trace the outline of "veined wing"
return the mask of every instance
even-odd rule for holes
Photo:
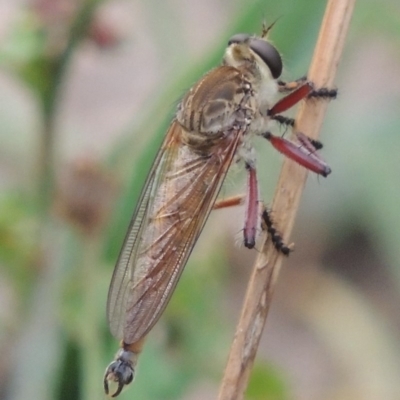
[[[122,339],[125,320],[125,315],[128,292],[128,286],[131,275],[130,270],[134,265],[141,234],[145,226],[145,222],[151,198],[151,194],[155,189],[162,176],[163,166],[167,164],[167,160],[172,160],[176,154],[179,143],[179,139],[176,135],[178,132],[171,129],[170,128],[156,156],[141,193],[129,225],[127,233],[116,264],[114,270],[109,289],[107,303],[107,318],[111,333],[118,339]]]
[[[177,283],[188,258],[211,210],[243,134],[242,130],[232,131],[215,146],[208,155],[193,152],[189,147],[181,143],[182,127],[174,120],[150,173],[133,218],[118,261],[114,273],[110,289],[108,303],[108,317],[112,333],[127,343],[133,343],[145,336],[156,322],[167,304]]]

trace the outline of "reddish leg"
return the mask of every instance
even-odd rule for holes
[[[289,94],[278,101],[268,112],[268,116],[273,116],[289,109],[300,101],[308,96],[312,92],[313,88],[313,84],[311,82],[307,82]]]
[[[316,150],[322,147],[321,143],[312,139],[301,133],[296,134],[298,140],[301,146],[299,146],[286,139],[275,136],[268,132],[262,135],[270,141],[273,146],[280,152],[289,158],[295,161],[304,167],[312,171],[325,177],[331,172],[330,167],[316,154]],[[295,124],[293,119],[278,115],[280,113],[285,111],[293,106],[303,99],[309,96],[327,98],[335,96],[336,91],[323,88],[316,91],[313,90],[313,84],[307,81],[302,85],[302,79],[289,84],[282,82],[280,86],[281,90],[289,90],[297,88],[280,100],[268,111],[268,115],[273,119],[281,123],[292,126]]]
[[[260,210],[258,197],[259,195],[257,178],[255,168],[248,164],[245,165],[248,172],[247,191],[245,207],[245,220],[243,232],[244,238],[244,246],[250,249],[254,248],[255,244],[257,231],[259,224]],[[274,226],[268,210],[264,209],[262,213],[262,218],[264,222],[265,228],[270,235],[273,243],[276,249],[285,255],[289,254],[291,250],[288,246],[285,245],[280,234],[277,231]],[[213,209],[218,209],[226,207],[236,206],[242,204],[244,198],[243,194],[225,199],[216,202]]]
[[[250,165],[251,164],[246,164],[246,168],[248,172],[247,191],[245,211],[245,222],[243,231],[244,237],[244,246],[250,249],[254,247],[256,238],[257,228],[259,225],[259,217],[258,196],[259,198],[258,183],[255,168]]]
[[[278,114],[287,110],[292,107],[304,98],[313,99],[322,99],[329,100],[337,98],[337,89],[321,88],[314,90],[312,82],[309,81],[304,77],[288,83],[280,81],[278,82],[279,92],[291,92],[291,93],[279,100],[268,112],[269,116],[280,123],[285,125],[294,126],[294,119],[279,115]]]
[[[241,205],[242,204],[245,197],[244,195],[236,195],[238,196],[233,196],[228,198],[219,200],[214,204],[213,209],[214,210],[235,206]]]
[[[311,98],[331,100],[337,98],[338,90],[335,88],[329,88],[323,87],[318,89],[312,90],[307,97],[313,99]],[[290,92],[295,90],[305,83],[307,82],[307,77],[303,77],[291,82],[278,81],[278,88],[279,92]]]
[[[250,249],[254,247],[256,238],[257,228],[259,224],[259,218],[258,195],[259,195],[258,188],[258,184],[256,174],[256,170],[248,164],[245,165],[248,172],[247,191],[246,196],[242,195],[235,196],[215,202],[213,209],[219,209],[227,207],[236,206],[242,204],[245,198],[245,220],[243,232],[244,236],[244,246]]]
[[[258,197],[258,185],[256,171],[253,167],[246,163],[246,168],[248,172],[248,189],[246,201],[246,213],[244,231],[244,245],[248,248],[253,248],[255,245],[255,241],[258,225],[259,227],[259,219],[260,211]],[[262,218],[266,226],[267,230],[276,249],[285,255],[290,253],[291,249],[285,245],[280,234],[279,234],[275,228],[269,212],[265,207],[262,213]]]
[[[315,152],[323,147],[322,143],[314,139],[312,139],[300,132],[296,132],[295,134],[299,142],[308,150],[312,153],[316,153]]]
[[[289,158],[306,168],[316,173],[325,177],[331,173],[330,167],[316,154],[315,150],[316,148],[309,139],[305,135],[307,146],[301,145],[300,146],[284,138],[279,137],[272,135],[269,131],[262,136],[270,141],[274,148]],[[314,151],[309,151],[311,147]]]

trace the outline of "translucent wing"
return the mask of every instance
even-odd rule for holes
[[[111,332],[126,343],[133,343],[145,336],[156,322],[167,304],[197,239],[211,210],[235,153],[243,133],[240,129],[230,131],[208,155],[195,152],[181,142],[182,128],[175,120],[169,130],[148,177],[132,220],[114,272],[109,292],[107,313]]]
[[[128,228],[127,233],[114,270],[108,293],[107,306],[107,317],[109,326],[112,334],[119,339],[123,339],[123,332],[127,299],[129,293],[128,286],[131,276],[130,269],[133,268],[141,236],[149,207],[151,192],[157,187],[157,183],[162,176],[163,165],[166,165],[168,159],[173,160],[180,139],[174,136],[174,132],[170,129],[167,134],[155,159],[147,178]]]

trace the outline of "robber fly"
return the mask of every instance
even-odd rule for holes
[[[248,172],[248,192],[246,198],[246,217],[243,231],[245,247],[253,248],[255,244],[255,236],[262,216],[276,248],[286,255],[290,250],[272,225],[272,221],[267,211],[260,212],[254,154],[250,140],[253,135],[263,136],[279,151],[310,170],[325,177],[332,171],[316,152],[321,145],[298,132],[296,143],[269,133],[271,119],[290,126],[294,125],[294,121],[279,114],[307,97],[335,97],[336,91],[326,89],[314,90],[312,83],[303,78],[288,84],[279,80],[283,68],[281,56],[277,50],[266,38],[270,28],[263,30],[261,37],[238,33],[230,39],[224,55],[222,65],[212,70],[199,80],[187,93],[181,101],[148,176],[132,219],[114,271],[108,295],[107,316],[112,334],[122,342],[114,361],[107,368],[104,379],[105,392],[113,397],[118,396],[123,388],[133,380],[135,368],[145,337],[159,319],[171,296],[192,250],[212,209],[219,207],[214,204],[232,161],[242,161]],[[273,100],[279,91],[289,93],[273,106]],[[114,392],[109,389],[111,382],[115,388]]]

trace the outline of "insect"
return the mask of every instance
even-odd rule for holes
[[[256,233],[262,217],[276,248],[284,254],[289,254],[290,248],[284,244],[266,209],[261,214],[259,205],[255,155],[251,145],[251,138],[255,135],[263,136],[279,151],[315,173],[326,176],[332,171],[316,152],[321,144],[298,132],[296,143],[269,132],[271,120],[293,127],[295,121],[280,114],[307,97],[334,98],[337,91],[324,88],[316,90],[311,82],[304,78],[288,83],[279,80],[283,68],[281,56],[277,50],[267,39],[268,27],[260,37],[237,33],[229,41],[221,65],[203,76],[183,97],[149,173],[131,222],[114,271],[108,295],[107,313],[110,329],[113,335],[122,342],[114,360],[107,368],[104,379],[104,391],[114,397],[118,396],[124,387],[133,380],[138,356],[142,349],[145,337],[160,317],[172,294],[190,254],[212,209],[222,206],[216,200],[232,161],[243,162],[248,172],[245,225],[243,230],[245,247],[251,248],[255,246]],[[280,92],[286,92],[286,96],[273,105],[274,98]],[[240,198],[231,200],[231,205],[239,203]],[[116,390],[110,390],[111,383]]]

